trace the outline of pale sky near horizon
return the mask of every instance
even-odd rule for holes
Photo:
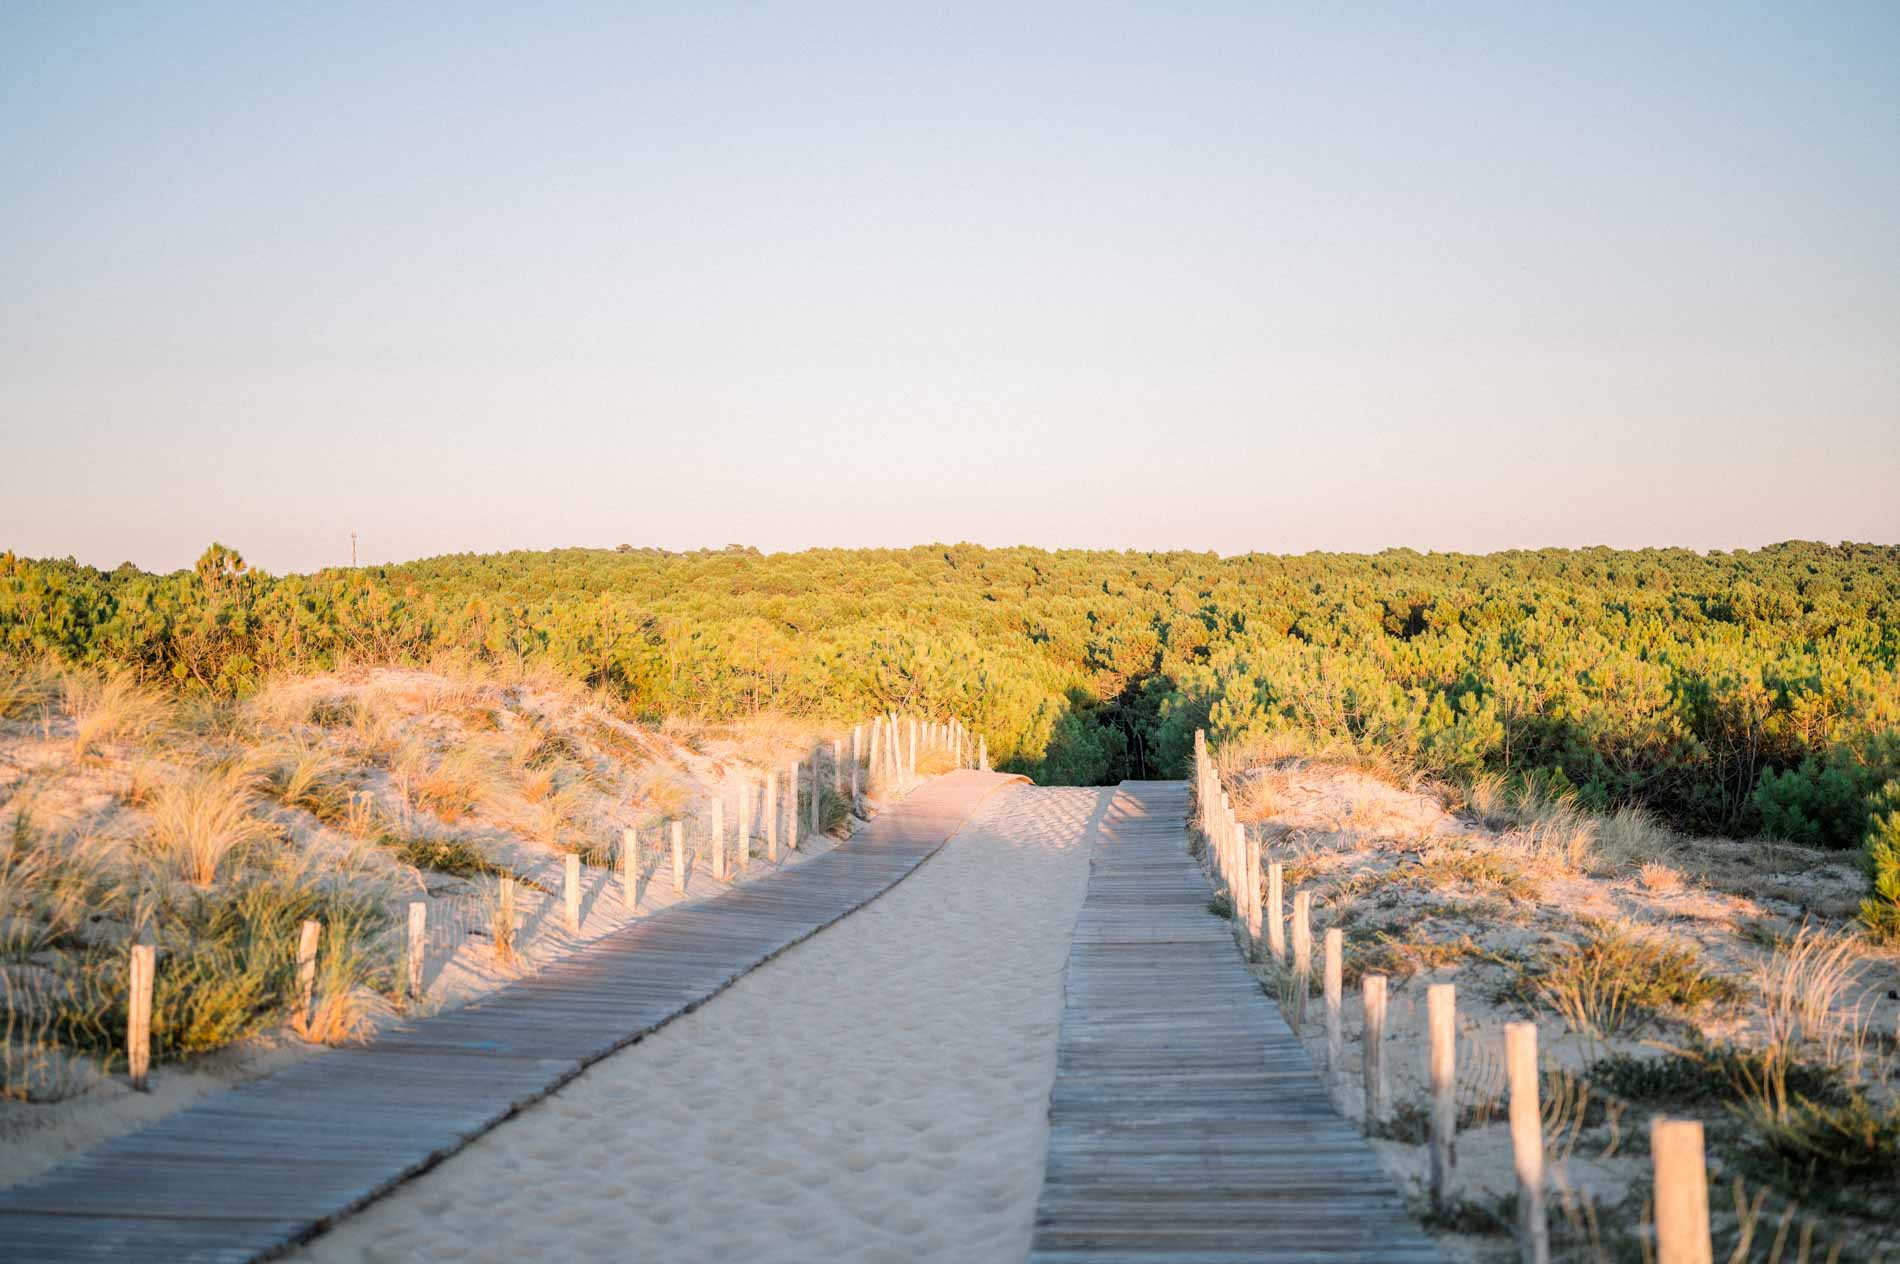
[[[0,6],[0,550],[170,570],[219,539],[273,572],[346,562],[354,528],[366,563],[469,550],[590,545],[809,547],[930,543],[1271,551],[1676,545],[1727,549],[1789,539],[1900,541],[1900,4],[499,5],[8,4]]]

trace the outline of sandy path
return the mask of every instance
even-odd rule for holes
[[[311,1244],[302,1255],[315,1260],[638,1258],[801,1261],[1020,1260],[1027,1254],[1047,1143],[1047,1104],[1061,1012],[1063,968],[1087,879],[1089,826],[1110,791],[1023,787],[993,797],[946,848],[891,892],[630,1049],[602,1061],[564,1089]]]

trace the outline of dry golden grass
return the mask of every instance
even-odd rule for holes
[[[931,777],[954,771],[958,766],[950,752],[937,748],[929,748],[920,752],[917,758],[917,774],[922,777]]]
[[[62,693],[62,674],[56,666],[44,660],[0,661],[0,721],[12,720],[37,714],[50,707]]]
[[[346,815],[352,792],[346,775],[347,764],[340,756],[300,741],[294,741],[279,749],[266,751],[259,757],[264,765],[263,781],[266,792],[286,806],[303,809],[325,822],[340,820]]]
[[[191,770],[155,791],[151,807],[151,824],[143,846],[184,880],[200,887],[214,883],[220,871],[247,850],[274,836],[274,828],[255,814],[257,800],[249,774],[238,768]]]
[[[1852,998],[1863,977],[1863,944],[1856,936],[1827,934],[1805,924],[1793,938],[1776,947],[1767,963],[1755,971],[1754,982],[1759,995],[1769,1048],[1782,1050],[1790,1057],[1803,1048],[1814,1052],[1828,1065],[1858,1069],[1864,1057],[1866,1035],[1859,998]]]
[[[438,756],[426,741],[412,737],[401,744],[391,762],[391,778],[413,808],[430,813],[448,825],[458,823],[482,805],[494,800],[507,789],[505,777],[483,749],[466,743]]]
[[[361,1042],[369,1033],[377,996],[375,985],[379,971],[375,952],[368,947],[360,927],[346,924],[327,927],[319,948],[314,1003],[310,1014],[293,1014],[292,1027],[304,1040],[333,1046]]]
[[[1683,885],[1681,876],[1674,868],[1659,862],[1644,862],[1638,870],[1638,878],[1645,890],[1655,894],[1670,894],[1680,891]]]
[[[75,725],[70,748],[74,759],[84,760],[98,753],[98,748],[107,743],[138,740],[157,731],[168,718],[168,705],[160,695],[139,683],[130,673],[120,672],[99,675],[77,672],[66,675],[61,682],[64,709]]]
[[[1468,838],[1460,843],[1435,847],[1426,853],[1417,871],[1416,878],[1428,887],[1462,884],[1506,895],[1514,899],[1533,902],[1541,897],[1543,887],[1511,850],[1481,847]]]
[[[1564,1018],[1573,1031],[1593,1038],[1608,1038],[1661,1010],[1688,1011],[1712,1001],[1738,999],[1742,990],[1731,980],[1706,972],[1693,953],[1631,923],[1588,924],[1576,945],[1553,953],[1527,973],[1520,986]]]

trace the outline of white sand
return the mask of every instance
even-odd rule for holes
[[[1043,1171],[1065,960],[1086,884],[1089,826],[1109,791],[1023,788],[996,795],[944,850],[889,893],[578,1080],[311,1244],[303,1256],[319,1260],[634,1258],[678,1260],[1021,1260],[1027,1253]]]

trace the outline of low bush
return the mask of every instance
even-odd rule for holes
[[[1623,926],[1600,923],[1590,926],[1581,942],[1544,960],[1521,975],[1516,990],[1521,998],[1539,1000],[1560,1014],[1575,1031],[1598,1037],[1612,1037],[1632,1024],[1667,1009],[1688,1010],[1709,1002],[1735,1000],[1743,993],[1735,981],[1706,973],[1691,953]]]
[[[511,871],[493,863],[477,848],[466,840],[454,837],[434,839],[407,837],[386,834],[378,840],[378,844],[389,851],[401,862],[414,868],[461,877],[473,877],[483,875],[510,875]]]
[[[1875,809],[1864,844],[1871,885],[1870,895],[1860,904],[1860,918],[1874,939],[1888,943],[1900,941],[1900,780],[1887,782],[1875,800]]]
[[[1680,1110],[1702,1106],[1732,1106],[1742,1104],[1753,1087],[1763,1082],[1769,1074],[1769,1053],[1732,1046],[1695,1046],[1652,1059],[1619,1053],[1600,1058],[1585,1069],[1585,1079],[1603,1091],[1636,1104]],[[1846,1099],[1847,1088],[1836,1068],[1814,1063],[1791,1063],[1780,1072],[1789,1091],[1811,1101],[1837,1103]]]
[[[1806,755],[1797,766],[1780,771],[1764,770],[1752,797],[1765,835],[1805,845],[1846,849],[1862,845],[1877,811],[1876,796],[1883,784],[1900,777],[1900,732],[1871,733],[1857,741],[1836,745],[1823,754]]]

